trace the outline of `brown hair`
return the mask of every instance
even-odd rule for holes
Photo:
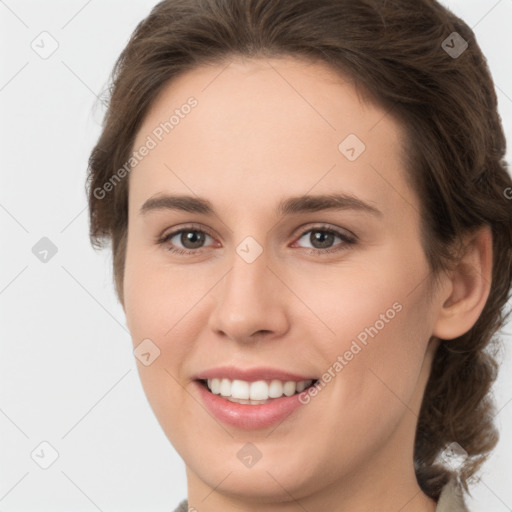
[[[497,108],[497,99],[489,69],[472,30],[460,19],[434,0],[166,0],[159,3],[145,20],[140,22],[113,69],[110,100],[101,136],[90,157],[88,183],[91,242],[99,248],[103,239],[112,241],[115,282],[119,299],[123,301],[123,277],[127,230],[128,178],[113,180],[129,159],[135,136],[154,99],[170,81],[185,72],[205,63],[220,63],[233,56],[256,57],[294,56],[324,62],[354,80],[364,95],[390,111],[401,122],[407,133],[408,178],[420,198],[423,245],[434,279],[455,260],[451,250],[463,235],[487,224],[493,233],[493,269],[490,295],[479,319],[470,331],[456,339],[439,343],[419,416],[414,453],[416,476],[423,491],[435,500],[452,472],[435,461],[449,443],[456,442],[469,454],[458,475],[467,493],[467,480],[475,474],[499,439],[493,422],[495,407],[490,392],[497,375],[496,352],[499,346],[496,334],[507,318],[503,310],[511,287],[512,207],[506,192],[512,185],[504,159],[506,143]],[[448,51],[465,40],[469,47],[458,56]],[[113,184],[107,198],[100,192],[109,181]]]

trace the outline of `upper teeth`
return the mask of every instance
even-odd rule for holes
[[[225,378],[215,378],[207,380],[208,388],[215,394],[219,394],[225,397],[230,397],[239,399],[262,400],[266,400],[269,398],[278,398],[283,395],[290,396],[297,392],[301,392],[312,384],[313,380],[306,380],[297,382],[293,381],[286,381],[274,380],[268,381],[262,380],[251,382],[239,380],[232,380]]]

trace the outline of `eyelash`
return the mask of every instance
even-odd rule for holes
[[[305,231],[299,236],[297,240],[312,232],[321,232],[334,235],[340,238],[344,243],[338,244],[335,248],[325,249],[305,248],[309,254],[322,255],[341,252],[349,248],[347,246],[355,245],[357,239],[328,226],[323,225],[311,228]],[[193,232],[206,234],[212,238],[214,238],[211,234],[204,230],[194,226],[189,226],[170,233],[158,238],[156,243],[163,246],[168,243],[174,237],[184,232]],[[200,253],[205,248],[194,249],[183,249],[168,247],[167,250],[173,254],[184,255],[191,255]]]

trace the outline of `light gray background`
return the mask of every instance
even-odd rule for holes
[[[0,221],[1,245],[0,290],[1,339],[0,376],[0,512],[58,511],[170,511],[186,494],[185,466],[164,435],[147,402],[140,383],[123,312],[113,293],[110,251],[96,253],[90,248],[84,184],[88,155],[99,134],[103,107],[93,108],[97,96],[102,93],[115,60],[137,24],[156,2],[151,0],[124,1],[120,0],[0,0],[0,144]],[[510,55],[512,48],[512,0],[453,0],[443,2],[475,29],[478,41],[488,59],[498,93],[499,107],[508,139],[512,145],[512,76]],[[508,347],[495,393],[500,410],[497,419],[503,438],[482,474],[484,480],[474,488],[473,511],[502,512],[512,510],[512,490],[510,484],[512,414],[511,355]],[[44,264],[31,251],[41,237],[48,237],[59,251]],[[45,37],[45,49],[51,48],[51,41],[40,32],[47,31],[60,47],[45,60],[30,47]],[[47,470],[35,463],[49,460],[50,449],[38,446],[46,440],[60,455]],[[510,346],[509,324],[502,339]]]

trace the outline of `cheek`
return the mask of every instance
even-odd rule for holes
[[[180,440],[187,438],[186,427],[184,431],[182,416],[187,414],[187,409],[190,405],[182,387],[184,369],[193,345],[189,341],[199,334],[194,331],[196,323],[188,321],[187,314],[200,299],[199,292],[201,287],[193,284],[195,280],[185,279],[185,273],[169,269],[165,270],[146,264],[147,256],[135,248],[128,247],[125,268],[124,292],[126,317],[134,348],[147,338],[158,347],[159,355],[148,367],[136,359],[139,376],[146,396],[159,422],[164,428],[166,434],[173,445],[180,446]],[[197,293],[190,293],[191,286],[197,288]]]
[[[292,314],[302,314],[292,317],[298,323],[304,322],[304,318],[311,318],[316,322],[317,334],[313,339],[322,344],[324,353],[332,353],[333,349],[348,348],[354,339],[363,347],[379,348],[372,340],[386,339],[389,346],[386,350],[399,351],[411,346],[416,339],[423,339],[424,328],[429,322],[426,310],[424,279],[428,274],[428,266],[419,244],[410,244],[405,252],[396,245],[389,244],[374,251],[362,251],[349,257],[338,266],[328,265],[310,266],[306,269],[297,269],[285,273],[285,280],[293,289],[295,294],[307,304],[308,311],[298,303]]]
[[[188,363],[196,347],[195,341],[199,339],[205,328],[207,317],[205,309],[209,303],[208,293],[223,276],[222,269],[211,269],[206,266],[194,268],[189,265],[173,265],[147,264],[149,255],[142,250],[128,245],[125,269],[124,296],[127,324],[135,347],[145,339],[150,339],[158,347],[160,354],[152,365],[146,368],[137,361],[139,372],[149,398],[153,389],[155,401],[162,389],[168,388],[171,393],[178,390],[179,383],[187,379]]]
[[[132,247],[128,244],[125,268],[124,291],[125,309],[128,325],[130,332],[148,337],[163,338],[166,334],[170,336],[173,330],[177,327],[187,323],[186,312],[191,312],[201,299],[209,285],[209,279],[206,271],[202,274],[195,269],[191,279],[191,266],[167,266],[163,264],[148,263],[154,255],[145,253],[143,249]]]
[[[431,328],[431,317],[425,297],[425,283],[421,282],[428,273],[428,267],[420,249],[416,254],[413,247],[404,258],[399,251],[383,251],[378,259],[372,262],[359,263],[338,273],[330,271],[329,281],[326,269],[319,269],[307,285],[303,284],[299,293],[308,298],[308,305],[329,327],[331,332],[321,337],[317,334],[315,339],[325,365],[323,371],[335,374],[334,385],[328,384],[333,394],[333,402],[346,405],[346,411],[336,428],[343,428],[343,423],[350,415],[352,423],[360,426],[373,424],[378,417],[383,424],[387,421],[394,422],[405,410],[404,404],[411,400],[421,372]],[[322,283],[321,291],[312,289],[311,282]]]
[[[324,444],[320,443],[315,449],[324,449],[322,456],[328,461],[334,453],[343,454],[347,461],[353,460],[354,465],[370,458],[404,421],[413,432],[416,415],[412,412],[418,391],[417,385],[422,369],[428,337],[420,325],[423,310],[420,304],[410,300],[393,301],[397,296],[391,292],[387,297],[371,295],[359,304],[359,309],[349,302],[351,314],[340,314],[337,326],[342,335],[334,342],[322,344],[322,354],[326,362],[322,380],[330,380],[311,400],[311,406],[319,413],[315,415],[315,430],[330,441]],[[388,323],[380,319],[381,313],[388,319]],[[311,461],[319,454],[311,452]],[[334,465],[330,469],[335,472],[340,470]],[[365,439],[364,447],[360,442]]]

